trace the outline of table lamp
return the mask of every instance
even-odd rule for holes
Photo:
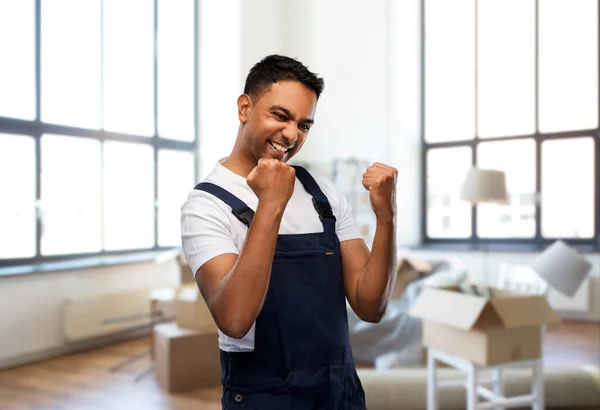
[[[576,293],[581,285],[588,275],[592,267],[591,263],[587,260],[574,249],[570,247],[563,241],[557,240],[540,254],[534,261],[531,266],[534,271],[543,279],[547,282],[550,287],[568,297],[573,297]]]
[[[469,202],[473,205],[481,203],[491,203],[506,204],[508,201],[505,173],[503,171],[478,168],[474,167],[469,170],[461,187],[460,195],[462,199]],[[484,283],[489,285],[489,269],[488,264],[489,258],[488,254],[489,250],[489,246],[484,249],[485,266],[484,273]]]
[[[465,200],[473,204],[484,203],[507,203],[507,192],[505,174],[503,171],[474,168],[469,170],[461,188],[461,199]]]

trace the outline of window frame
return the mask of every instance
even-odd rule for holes
[[[43,134],[53,134],[94,139],[101,142],[110,141],[129,142],[148,145],[153,148],[154,164],[154,247],[145,248],[109,251],[103,250],[99,252],[66,254],[47,256],[41,255],[41,216],[37,205],[36,226],[36,256],[27,258],[0,259],[0,270],[26,266],[49,266],[56,262],[65,262],[86,259],[91,260],[90,266],[104,265],[102,257],[112,260],[109,264],[115,264],[115,256],[130,255],[129,259],[123,259],[124,263],[136,259],[136,255],[158,254],[161,252],[177,250],[181,246],[158,246],[158,203],[158,154],[160,149],[165,149],[190,152],[194,155],[194,181],[199,173],[199,156],[198,151],[199,141],[198,88],[199,80],[198,65],[199,61],[198,44],[198,13],[199,7],[198,0],[192,0],[194,12],[193,44],[194,76],[190,83],[194,88],[194,109],[194,141],[183,141],[165,138],[158,135],[158,18],[158,0],[153,0],[154,14],[153,29],[153,97],[153,126],[154,130],[152,136],[133,135],[96,129],[91,129],[46,123],[41,121],[41,0],[35,0],[34,6],[35,22],[34,44],[35,50],[34,62],[35,66],[35,120],[25,120],[0,116],[0,133],[28,136],[34,138],[36,163],[36,201],[41,201],[41,138]],[[104,39],[102,35],[98,53],[102,50]],[[68,265],[61,264],[63,270],[69,269]],[[39,268],[30,271],[43,271],[48,270]],[[101,96],[104,91],[101,85]],[[101,12],[99,18],[104,19]],[[150,255],[147,259],[153,259]]]
[[[421,201],[422,205],[421,222],[421,244],[427,246],[453,247],[475,249],[481,248],[489,249],[490,245],[502,250],[521,249],[542,249],[559,239],[579,248],[595,250],[600,249],[600,88],[598,92],[598,110],[599,126],[592,129],[545,133],[539,132],[539,0],[535,0],[535,130],[534,134],[480,138],[476,126],[474,139],[438,142],[427,142],[425,133],[426,113],[426,78],[425,74],[426,58],[426,34],[425,30],[426,12],[426,0],[421,0],[420,5],[421,29],[420,33],[421,91],[420,123],[421,141]],[[535,235],[531,238],[480,238],[477,234],[477,205],[471,205],[471,233],[469,238],[439,238],[429,237],[427,233],[428,220],[427,181],[427,155],[430,149],[457,147],[471,147],[471,166],[477,165],[477,146],[481,143],[533,139],[535,143],[536,176],[535,189]],[[594,173],[594,197],[595,201],[594,214],[594,235],[590,238],[544,238],[541,232],[541,217],[543,210],[539,200],[541,196],[541,148],[544,141],[556,139],[569,139],[579,137],[591,137],[594,141]],[[477,107],[478,101],[477,27],[478,21],[477,10],[478,0],[473,0],[475,16],[475,46],[473,51],[475,58],[475,126],[478,119]],[[599,10],[597,34],[600,42],[600,12]],[[600,52],[597,75],[600,81]]]

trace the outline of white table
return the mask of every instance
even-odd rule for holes
[[[542,359],[505,363],[497,365],[483,366],[478,365],[468,360],[457,357],[439,350],[430,348],[428,352],[427,375],[427,410],[437,410],[439,406],[438,392],[441,387],[463,385],[466,390],[466,410],[491,409],[497,410],[531,405],[534,410],[544,410],[544,390],[543,367]],[[504,388],[503,369],[511,367],[531,367],[533,371],[531,394],[506,398]],[[467,380],[459,380],[439,381],[437,375],[437,361],[445,363],[465,373]],[[481,372],[491,372],[492,376],[491,380],[480,380]],[[479,397],[484,398],[485,402],[479,403]]]

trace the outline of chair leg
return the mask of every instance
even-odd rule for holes
[[[544,410],[545,406],[544,400],[545,398],[544,380],[543,369],[543,359],[539,359],[533,368],[532,387],[532,392],[535,396],[534,402],[532,406],[533,410]]]
[[[478,406],[478,395],[477,391],[478,379],[477,370],[474,364],[470,364],[467,374],[466,394],[467,394],[466,400],[467,410],[476,410]]]
[[[438,410],[437,383],[437,364],[436,360],[435,355],[431,350],[428,350],[427,365],[427,410]]]
[[[499,397],[504,397],[505,392],[503,374],[502,368],[497,368],[492,371],[493,381],[493,390],[495,395]],[[502,410],[505,408],[502,406],[497,404],[494,407],[495,410]]]

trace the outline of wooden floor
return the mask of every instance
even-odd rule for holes
[[[220,388],[177,395],[169,395],[161,391],[154,378],[154,374],[148,372],[152,365],[148,352],[148,338],[142,338],[92,351],[46,361],[0,372],[0,410],[39,410],[43,409],[62,410],[114,410],[127,409],[160,410],[175,409],[188,410],[197,409],[215,410],[220,409]],[[600,363],[600,326],[596,324],[572,322],[549,328],[545,348],[547,366],[574,366]],[[138,354],[141,359],[114,371],[110,369]]]

